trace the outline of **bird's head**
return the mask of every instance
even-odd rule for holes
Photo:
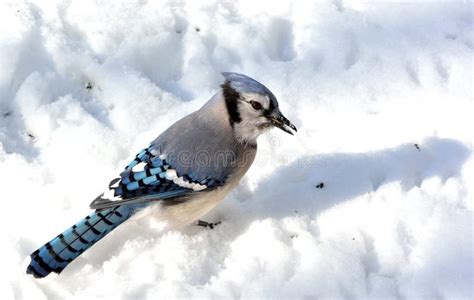
[[[221,85],[224,98],[229,116],[230,122],[233,128],[235,136],[239,139],[248,142],[255,143],[257,137],[266,130],[271,128],[276,127],[290,134],[297,131],[296,127],[283,115],[279,109],[277,99],[269,89],[262,84],[247,76],[240,74],[228,72],[224,72],[225,82]]]

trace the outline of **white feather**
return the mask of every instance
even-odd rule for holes
[[[139,163],[132,168],[133,173],[134,172],[138,172],[143,171],[145,166],[146,166],[146,163],[145,162],[141,162]]]

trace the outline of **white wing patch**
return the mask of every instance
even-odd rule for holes
[[[171,181],[178,186],[188,188],[194,191],[200,191],[206,189],[207,185],[195,182],[191,182],[187,180],[183,177],[178,177],[176,170],[172,169],[167,169],[165,174],[165,178]],[[101,197],[108,200],[112,201],[121,200],[123,196],[115,196],[115,189],[118,188],[121,182],[121,179],[114,182],[105,190]],[[133,167],[132,172],[139,172],[144,169],[145,164],[141,166],[142,162]]]
[[[122,181],[120,180],[115,181],[112,185],[109,186],[110,191],[112,189],[114,189],[118,187],[120,182]]]
[[[166,155],[161,154],[157,157],[154,150],[149,148],[142,150],[117,178],[113,179],[109,184],[108,188],[91,203],[91,208],[100,209],[123,203],[130,203],[142,200],[143,196],[155,196],[157,200],[178,197],[189,194],[193,191],[199,191],[223,185],[221,181],[210,178],[205,178],[200,180],[195,179],[187,174],[178,174],[175,169],[170,168],[170,164],[166,161]],[[148,197],[148,199],[155,199],[154,197]]]
[[[109,188],[102,194],[101,198],[106,199],[111,201],[120,200],[123,198],[120,196],[115,196],[115,193],[114,186],[110,186],[110,188]],[[118,181],[116,185],[117,188],[120,181]]]
[[[198,183],[195,183],[187,181],[186,179],[182,177],[178,177],[176,171],[173,169],[168,169],[166,172],[166,179],[173,181],[173,182],[179,186],[192,189],[195,191],[198,191],[206,189],[207,187],[206,185],[202,185]]]

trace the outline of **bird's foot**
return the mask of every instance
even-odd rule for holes
[[[200,226],[205,227],[210,229],[214,229],[214,227],[222,223],[221,222],[221,221],[215,223],[205,222],[207,221],[198,220],[196,224],[198,226]]]

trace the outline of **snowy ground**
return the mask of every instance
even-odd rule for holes
[[[474,37],[473,2],[439,1],[426,2],[298,1],[282,5],[277,1],[208,1],[170,1],[166,3],[139,1],[35,1],[0,2],[0,180],[2,207],[0,222],[2,269],[0,284],[1,299],[84,298],[297,298],[472,298],[474,277],[473,246],[474,173],[473,146],[473,61]],[[295,137],[275,131],[260,138],[257,160],[237,189],[207,219],[224,221],[213,231],[192,227],[181,231],[161,232],[153,219],[123,225],[73,263],[60,275],[40,280],[24,275],[29,253],[89,213],[88,204],[140,149],[176,120],[201,106],[214,92],[222,80],[219,71],[235,71],[247,74],[267,85],[278,98],[283,112],[300,129]]]

